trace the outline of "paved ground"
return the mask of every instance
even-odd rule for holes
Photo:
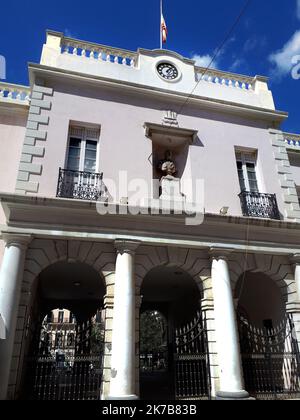
[[[146,400],[174,400],[174,395],[175,395],[173,383],[173,378],[169,373],[161,372],[156,372],[154,373],[141,374],[140,381],[140,385],[141,399]]]

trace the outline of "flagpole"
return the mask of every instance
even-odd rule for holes
[[[163,49],[162,30],[162,24],[163,8],[163,0],[160,0],[160,49]]]

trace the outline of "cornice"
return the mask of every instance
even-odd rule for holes
[[[186,140],[189,144],[193,144],[196,140],[198,133],[198,131],[184,128],[177,127],[173,127],[168,125],[162,125],[149,122],[145,122],[144,126],[145,130],[145,134],[147,138],[152,138],[153,134],[155,134],[173,136],[171,137],[178,140],[178,138],[182,139],[182,138]]]
[[[187,64],[195,65],[195,60],[189,59],[183,56],[176,52],[170,50],[162,49],[158,49],[150,50],[142,48],[139,48],[137,52],[140,54],[149,56],[153,57],[164,56],[175,58]]]
[[[280,111],[276,111],[269,109],[252,106],[244,104],[207,97],[188,94],[146,85],[141,85],[126,81],[121,81],[100,76],[90,75],[63,69],[55,68],[38,64],[29,63],[29,73],[31,87],[36,77],[53,78],[58,78],[67,79],[94,85],[117,89],[120,93],[120,87],[125,91],[130,92],[135,94],[139,93],[143,95],[155,96],[180,102],[184,99],[189,98],[189,102],[199,106],[203,109],[208,109],[225,113],[233,114],[236,116],[246,116],[247,118],[256,119],[281,123],[288,118],[288,113]]]
[[[27,103],[15,100],[1,100],[0,98],[0,110],[1,114],[9,115],[13,112],[17,114],[24,115],[28,114],[30,105]]]
[[[119,240],[141,241],[146,244],[185,247],[201,249],[221,248],[232,249],[236,252],[261,253],[273,255],[285,255],[289,257],[294,254],[300,254],[300,246],[299,237],[300,223],[259,219],[251,219],[240,217],[229,217],[210,214],[206,214],[203,225],[192,231],[185,231],[184,226],[184,216],[172,215],[163,216],[145,215],[111,215],[101,216],[96,214],[96,203],[73,200],[15,195],[11,194],[0,194],[0,198],[7,217],[8,226],[1,226],[2,233],[23,234],[46,238],[53,237],[60,239],[64,238],[108,242]],[[245,241],[244,230],[250,226],[251,236],[249,241]],[[53,225],[51,217],[56,214],[57,224]],[[86,221],[86,225],[77,224],[79,219]],[[162,232],[160,226],[171,227]],[[272,232],[273,242],[269,237]],[[30,220],[26,219],[30,213]]]

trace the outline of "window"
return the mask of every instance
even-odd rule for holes
[[[241,191],[255,192],[259,192],[257,177],[256,164],[256,153],[246,152],[237,152],[236,155],[238,175],[241,189]]]
[[[290,165],[293,166],[300,168],[300,153],[298,152],[294,152],[288,151],[288,154]]]
[[[75,338],[74,333],[69,333],[67,336],[67,346],[69,347],[73,347],[75,343]]]
[[[47,318],[46,322],[48,323],[52,323],[53,321],[53,314],[51,311],[47,316]]]
[[[79,171],[95,173],[97,172],[97,155],[98,151],[99,129],[91,128],[87,128],[71,126],[69,133],[69,144],[67,160],[67,167],[66,169],[74,171]]]
[[[64,321],[64,311],[59,311],[58,316],[58,323],[63,323]]]
[[[55,336],[55,347],[58,348],[62,348],[63,346],[63,334],[57,332]]]
[[[70,311],[69,322],[71,324],[72,324],[76,322],[76,320],[75,315],[71,312]]]

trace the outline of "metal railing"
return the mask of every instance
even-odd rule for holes
[[[242,191],[239,195],[241,201],[242,211],[244,216],[251,217],[266,218],[271,219],[280,220],[280,215],[277,202],[276,195],[274,194],[264,194],[256,192],[252,192]]]
[[[259,400],[280,400],[299,399],[300,395],[300,369],[299,348],[295,334],[295,326],[292,314],[287,314],[283,320],[275,327],[266,328],[253,324],[246,318],[242,314],[238,314],[238,321],[242,364],[245,383],[245,388],[251,396]]]
[[[104,195],[105,189],[103,181],[103,173],[95,173],[80,171],[76,171],[59,168],[59,174],[57,190],[57,197],[63,198],[67,198],[84,200],[97,201],[100,197]]]

